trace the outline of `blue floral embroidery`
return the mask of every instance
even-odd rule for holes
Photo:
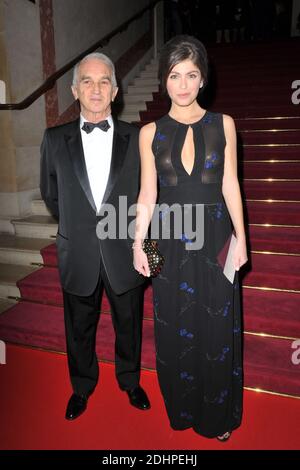
[[[167,186],[167,184],[164,177],[161,175],[158,176],[159,180],[160,186]]]
[[[214,152],[209,156],[207,157],[205,163],[205,167],[206,169],[210,169],[214,167],[215,162],[217,161],[219,157],[217,153],[215,152]]]
[[[228,390],[224,389],[226,390],[221,391],[220,395],[218,399],[217,403],[220,404],[224,403],[224,400],[228,394]]]
[[[221,391],[219,395],[214,397],[215,398],[208,397],[206,394],[204,397],[204,401],[207,403],[212,403],[223,404],[225,400],[225,399],[228,395],[228,391],[229,390],[225,389]]]
[[[211,218],[221,219],[221,218],[223,215],[224,206],[222,202],[221,202],[208,207],[208,212]]]
[[[186,291],[188,293],[192,294],[194,293],[194,289],[188,286],[189,285],[185,282],[184,282],[182,283],[181,283],[179,287],[180,289],[181,290]]]
[[[216,212],[216,218],[219,219],[222,217],[223,204],[222,203],[218,203],[217,205]]]
[[[230,348],[227,346],[225,346],[224,348],[223,346],[222,353],[219,360],[222,362],[224,362],[226,358],[226,354],[229,352]]]
[[[159,130],[156,135],[156,138],[161,141],[164,141],[166,139],[166,135],[162,134]]]
[[[179,239],[183,242],[188,243],[193,243],[193,241],[191,239],[187,238],[185,234],[182,234],[181,239]]]
[[[210,356],[210,354],[206,353],[206,356],[209,361],[217,361],[224,362],[226,358],[226,354],[230,351],[230,348],[228,346],[224,346],[221,353],[214,357]]]
[[[206,124],[211,124],[213,120],[213,115],[211,113],[207,112],[204,117],[203,116],[202,122]]]
[[[188,374],[189,373],[185,371],[180,373],[180,377],[182,380],[186,380],[190,382],[191,382],[195,379],[194,378],[192,375]]]
[[[227,301],[229,302],[225,302],[227,303],[225,304],[222,316],[225,317],[227,316],[230,310],[230,301]]]
[[[190,333],[185,329],[180,329],[179,334],[181,335],[179,336],[185,337],[189,339],[191,339],[195,336],[191,333]]]
[[[159,214],[160,221],[161,219],[162,221],[165,217],[170,211],[170,207],[166,208],[165,209],[160,211]]]
[[[205,165],[205,169],[211,169],[213,167],[213,163],[211,161],[207,160],[206,159]]]
[[[237,377],[241,377],[242,373],[242,369],[241,367],[237,367],[233,369],[233,375]]]

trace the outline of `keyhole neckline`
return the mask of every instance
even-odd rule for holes
[[[168,115],[169,118],[179,124],[182,125],[189,127],[189,126],[193,126],[201,122],[204,118],[208,112],[206,109],[202,117],[196,121],[194,122],[188,123],[184,123],[179,121],[174,118],[169,114]]]

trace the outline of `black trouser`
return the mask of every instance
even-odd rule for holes
[[[89,296],[78,296],[63,291],[65,323],[69,372],[74,393],[88,395],[92,393],[97,383],[99,374],[99,368],[95,349],[97,327],[100,316],[99,311],[104,287],[111,306],[112,319],[115,332],[115,369],[117,380],[121,389],[126,390],[138,387],[140,376],[141,344],[142,328],[143,294],[143,286],[131,290],[121,295],[116,295],[111,288],[105,272],[101,265],[99,281],[93,294]]]

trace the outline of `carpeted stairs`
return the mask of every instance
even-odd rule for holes
[[[242,272],[244,325],[245,386],[300,397],[300,354],[295,354],[296,348],[300,349],[300,341],[295,343],[300,334],[300,106],[292,103],[292,82],[300,78],[295,58],[300,55],[300,40],[296,40],[246,45],[218,45],[210,47],[209,52],[216,71],[214,79],[217,86],[215,95],[205,97],[209,109],[223,112],[234,116],[237,128],[239,141],[239,172],[245,204],[245,213],[248,226],[249,249],[251,253],[249,266]],[[45,266],[18,282],[22,301],[0,316],[0,339],[54,350],[65,351],[62,300],[58,276],[55,244],[42,249],[41,253]],[[145,368],[155,368],[153,332],[152,293],[149,285],[145,292],[144,331],[142,363]],[[102,304],[101,327],[98,331],[97,350],[100,359],[113,360],[114,338],[107,301],[105,297]],[[158,118],[168,111],[168,100],[155,91],[152,101],[147,103],[147,110],[140,112],[141,121],[140,125]]]

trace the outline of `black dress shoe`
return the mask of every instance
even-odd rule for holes
[[[135,388],[130,390],[126,390],[127,393],[129,398],[130,404],[135,407],[139,409],[144,410],[150,409],[150,403],[148,398],[144,390],[139,386]]]
[[[85,410],[87,406],[87,397],[84,395],[79,395],[74,393],[71,397],[68,403],[65,418],[68,420],[73,420],[80,416]]]

